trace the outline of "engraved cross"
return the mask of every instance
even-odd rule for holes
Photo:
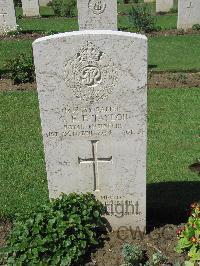
[[[192,2],[190,0],[189,6],[186,8],[192,8],[193,6],[192,7]]]
[[[92,158],[84,159],[83,159],[79,157],[78,156],[78,160],[79,164],[83,164],[84,163],[89,164],[90,162],[93,166],[94,178],[94,191],[100,191],[99,186],[99,181],[98,168],[98,164],[101,163],[105,163],[112,162],[112,156],[111,156],[107,158],[99,158],[97,155],[97,142],[98,144],[99,140],[91,140],[92,148]]]
[[[4,11],[3,8],[1,8],[0,15],[4,16],[3,17],[4,23],[6,20],[5,19],[5,15],[7,15],[7,12]]]

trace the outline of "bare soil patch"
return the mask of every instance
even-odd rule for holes
[[[0,248],[5,246],[6,242],[6,239],[11,229],[12,225],[10,221],[3,219],[1,220],[0,221]]]
[[[113,232],[108,235],[108,240],[106,240],[104,246],[100,248],[94,253],[91,256],[91,261],[85,265],[90,266],[121,266],[123,263],[122,248],[125,243],[130,243],[140,245],[146,252],[147,258],[152,258],[152,256],[155,252],[160,251],[168,257],[170,265],[174,265],[174,261],[178,261],[182,264],[186,258],[185,255],[181,255],[176,253],[174,249],[177,243],[176,231],[178,227],[174,225],[169,225],[155,229],[146,235],[140,235],[139,231],[136,233],[130,230],[124,231],[123,232],[123,228],[117,232]]]
[[[5,78],[7,79],[0,79],[0,91],[29,91],[36,90],[37,87],[35,82],[31,83],[25,83],[17,85],[14,85],[11,79]]]
[[[150,33],[140,32],[138,33],[144,34],[148,37],[163,36],[172,36],[191,35],[200,35],[200,31],[191,29],[185,30],[187,31],[175,29],[169,29],[171,30],[167,30],[155,31]],[[27,32],[22,33],[24,32],[13,35],[6,35],[0,36],[0,40],[33,40],[33,41],[38,38],[47,36],[48,35],[42,32],[31,32],[33,33]],[[119,28],[120,31],[130,31],[130,29],[128,28]],[[127,14],[122,14],[119,14],[119,16],[127,16]]]
[[[151,72],[150,70],[148,77],[148,88],[170,89],[177,88],[190,88],[199,87],[200,89],[200,72],[194,73],[187,73],[183,72],[173,73],[169,72],[167,73],[165,72],[159,73]],[[31,91],[36,90],[37,87],[35,82],[31,83],[27,83],[16,85],[14,85],[10,78],[4,78],[0,80],[0,91]]]
[[[22,33],[14,35],[4,35],[0,36],[0,40],[33,40],[33,41],[38,38],[46,36],[47,34],[42,33],[38,33],[34,32],[36,33]]]
[[[150,33],[146,34],[144,33],[147,37],[164,36],[174,36],[191,35],[200,35],[200,31],[191,29],[186,30],[186,31],[178,29],[168,29],[170,30],[165,30],[157,31]]]
[[[166,73],[161,73],[149,72],[148,79],[148,87],[151,88],[164,88],[162,89],[169,88],[189,88],[200,87],[200,72],[194,73],[188,73],[182,72],[172,73],[170,72]]]

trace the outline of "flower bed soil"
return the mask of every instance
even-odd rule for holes
[[[174,261],[178,261],[181,263],[183,263],[187,256],[178,254],[173,250],[177,243],[176,231],[178,226],[168,224],[162,227],[157,228],[151,231],[145,235],[140,231],[135,232],[130,229],[125,231],[123,227],[118,231],[109,233],[104,239],[103,244],[97,250],[93,251],[91,255],[86,256],[86,261],[81,265],[90,266],[121,266],[123,262],[122,252],[122,248],[125,243],[131,243],[140,245],[146,252],[146,256],[151,258],[154,252],[160,251],[168,257],[170,265],[174,265]],[[0,220],[0,247],[4,247],[6,242],[6,238],[8,235],[11,228],[11,223],[6,220]]]

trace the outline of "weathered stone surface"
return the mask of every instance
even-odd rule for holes
[[[117,30],[117,0],[77,0],[78,16],[79,29],[82,30]]]
[[[178,5],[178,15],[177,28],[179,29],[183,29],[185,30],[191,28],[195,24],[200,24],[200,0],[179,0]]]
[[[10,31],[13,31],[17,29],[16,18],[15,13],[14,4],[12,0],[0,0],[0,34],[4,34]]]
[[[109,213],[107,217],[113,228],[117,229],[121,226],[132,226],[133,230],[137,225],[143,230],[146,218],[146,130],[147,92],[146,88],[147,78],[147,37],[137,34],[125,33],[114,31],[80,31],[82,32],[65,33],[38,39],[33,44],[41,118],[48,182],[50,198],[58,197],[61,192],[93,192],[107,207]]]
[[[172,7],[173,9],[173,0],[156,0],[156,12],[169,12]]]
[[[49,0],[39,0],[39,5],[42,6],[46,6],[53,1]]]
[[[40,15],[39,12],[39,4],[38,0],[22,0],[22,6],[23,12],[23,16],[30,17],[38,16]]]

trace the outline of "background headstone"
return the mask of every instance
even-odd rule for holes
[[[53,1],[49,0],[39,0],[39,5],[42,6],[46,6]]]
[[[38,0],[22,0],[22,6],[23,12],[23,16],[30,17],[38,16],[40,15],[39,12],[39,4]]]
[[[77,0],[78,16],[79,29],[82,30],[94,30],[92,29],[99,30],[117,30],[117,0]]]
[[[185,30],[191,28],[195,24],[200,24],[200,0],[179,0],[178,5],[178,17],[177,28],[179,29],[183,29]]]
[[[3,34],[10,31],[14,31],[17,29],[16,18],[15,13],[14,4],[12,0],[0,0],[0,34]]]
[[[144,0],[144,3],[155,2],[155,0]]]
[[[106,216],[115,230],[120,226],[132,226],[133,230],[137,226],[144,229],[146,217],[146,138],[147,92],[146,88],[147,78],[147,38],[141,35],[114,31],[84,31],[80,32],[66,33],[37,39],[33,44],[34,59],[36,68],[37,84],[39,98],[48,183],[50,198],[57,198],[61,192],[67,193],[74,192],[92,192],[106,205],[110,215]]]
[[[169,12],[172,7],[173,9],[173,0],[156,0],[156,12]]]

